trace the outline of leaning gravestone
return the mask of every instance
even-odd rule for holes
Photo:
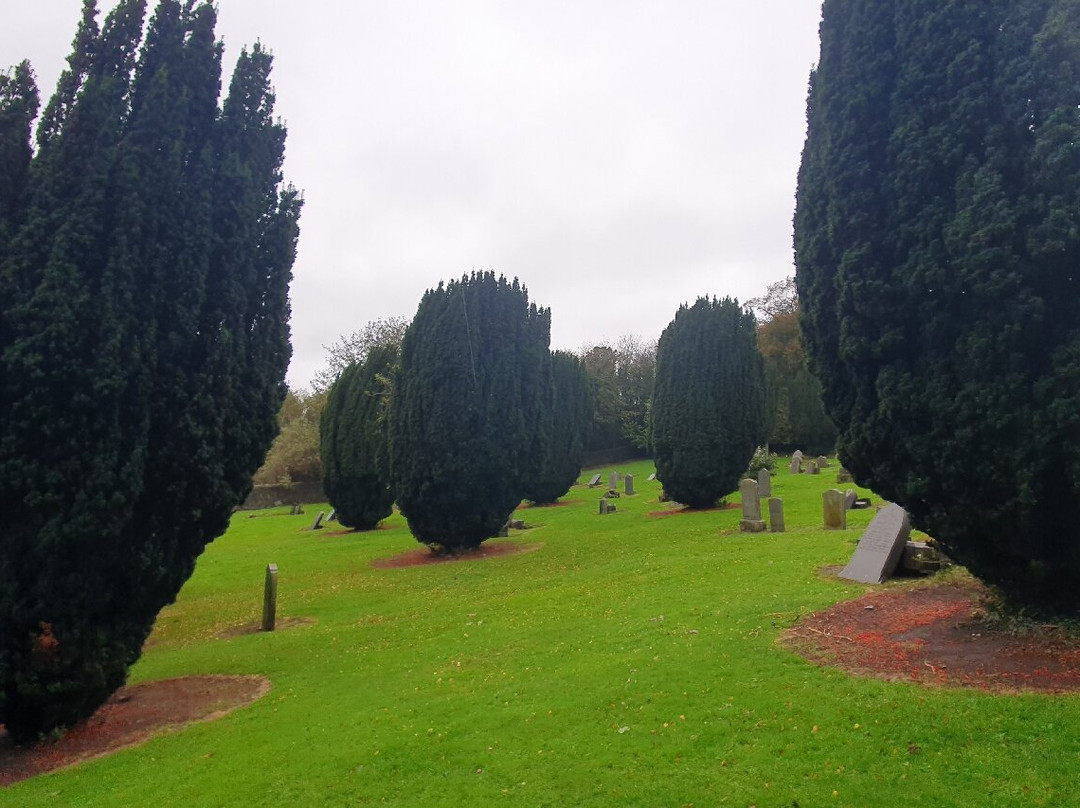
[[[321,510],[316,517],[313,523],[310,528],[312,530],[317,530],[322,529],[322,522],[324,518],[325,513]]]
[[[825,529],[846,529],[846,518],[845,497],[844,493],[836,489],[830,489],[822,493],[823,505],[824,525]]]
[[[625,493],[628,495],[635,495],[634,484],[634,477],[631,473],[624,476]]]
[[[588,487],[594,487],[599,485],[601,477],[601,474],[597,473],[590,479],[588,483]]]
[[[766,498],[771,497],[771,474],[768,469],[764,468],[759,470],[758,477],[758,490],[759,496]]]
[[[785,527],[783,507],[783,500],[779,498],[773,497],[768,500],[769,514],[769,532],[785,532]]]
[[[844,496],[844,505],[846,511],[852,509],[857,499],[857,493],[852,489],[847,489]]]
[[[328,523],[337,521],[338,518],[336,512],[336,508],[330,512],[330,513],[326,520]]]
[[[895,571],[902,557],[910,532],[910,522],[906,511],[898,505],[890,503],[879,511],[863,534],[850,561],[840,573],[840,577],[862,583],[882,583]]]
[[[647,481],[654,481],[656,478],[656,473],[654,472],[647,477]]]
[[[740,522],[740,531],[745,532],[763,532],[766,528],[766,523],[761,518],[761,509],[757,483],[750,479],[742,479],[739,487],[742,506],[742,518]]]

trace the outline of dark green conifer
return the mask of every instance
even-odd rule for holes
[[[0,720],[21,741],[88,716],[122,683],[162,607],[173,600],[206,544],[224,531],[273,437],[289,354],[287,293],[295,251],[299,198],[293,190],[279,191],[284,129],[273,121],[268,55],[258,47],[241,55],[223,111],[218,111],[221,48],[214,38],[215,11],[210,4],[163,0],[150,23],[140,55],[145,2],[121,0],[98,31],[95,2],[87,0],[72,55],[40,124],[21,220],[1,267],[5,288],[0,366],[0,501],[7,503],[0,517]]]
[[[546,436],[536,434],[550,398],[550,375],[546,373],[551,313],[529,303],[526,289],[515,279],[512,283],[489,272],[478,272],[426,292],[402,341],[400,368],[390,406],[392,476],[397,501],[417,541],[453,549],[468,549],[497,534],[522,498],[526,483],[535,472],[536,446],[545,444]]]
[[[545,446],[540,448],[542,462],[537,473],[529,482],[522,497],[536,504],[548,504],[556,501],[570,489],[580,472],[592,413],[590,398],[590,381],[580,358],[569,352],[554,351],[551,358],[552,398],[549,410],[551,414],[550,437]]]
[[[346,367],[329,389],[320,424],[320,442],[323,488],[342,525],[368,531],[391,514],[394,498],[389,482],[388,428],[387,414],[391,379],[397,363],[398,348],[393,345],[375,345],[369,351],[365,359]]]
[[[709,507],[736,488],[764,434],[763,363],[757,349],[754,316],[729,297],[719,300],[701,297],[691,306],[682,305],[658,341],[655,380],[651,411],[651,437],[658,478],[671,498],[690,507]]]
[[[795,238],[802,323],[812,367],[822,382],[825,407],[840,430],[839,455],[858,481],[908,509],[915,525],[935,536],[953,558],[1019,600],[1075,610],[1080,561],[1080,350],[1080,120],[1080,7],[1072,0],[998,0],[951,2],[825,0],[821,49],[808,102],[808,136],[800,171]]]

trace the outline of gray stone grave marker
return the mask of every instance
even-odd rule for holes
[[[328,522],[336,522],[338,517],[337,518],[336,509],[333,509],[330,513],[326,520]]]
[[[819,468],[822,469],[829,468],[830,464],[826,456],[818,456],[817,460]]]
[[[845,494],[837,489],[830,489],[822,493],[823,504],[824,524],[825,529],[846,529],[846,519]]]
[[[323,511],[320,511],[316,517],[313,523],[310,528],[312,530],[317,530],[322,529],[322,522],[324,518],[325,514]]]
[[[768,500],[769,514],[769,532],[785,532],[785,527],[783,505],[783,499],[772,497]]]
[[[855,490],[851,489],[847,489],[844,496],[844,506],[846,511],[852,509],[856,501],[857,497]]]
[[[849,471],[841,466],[838,471],[837,476],[837,483],[849,483],[854,481]]]
[[[656,473],[654,472],[647,477],[647,481],[654,481],[656,478]]]
[[[771,485],[771,474],[768,469],[764,468],[759,470],[757,484],[758,482],[758,492],[760,497],[767,498],[772,496]]]
[[[269,563],[266,569],[264,588],[264,599],[261,631],[274,631],[276,623],[276,605],[278,569],[276,563]]]
[[[599,513],[603,515],[616,512],[616,505],[605,498],[600,500]]]
[[[803,459],[801,451],[797,451],[793,454],[789,469],[790,473],[795,474],[801,473],[802,459]]]
[[[601,474],[597,473],[590,479],[588,483],[588,487],[594,487],[600,484]]]
[[[852,558],[841,572],[839,577],[863,583],[882,583],[895,571],[902,557],[910,532],[910,522],[907,513],[901,506],[890,503],[879,511],[861,537]]]
[[[609,479],[609,490],[616,490],[619,480],[619,476],[618,472],[611,472]]]
[[[810,460],[808,464],[808,469],[807,473],[814,475],[819,474],[820,470],[818,464],[816,460]]]
[[[632,474],[627,474],[624,478],[625,492],[627,495],[631,495],[635,494],[634,483],[634,478]]]
[[[742,518],[740,522],[740,531],[745,532],[763,532],[766,528],[766,523],[761,518],[761,509],[757,482],[751,479],[743,479],[740,483],[739,489],[742,507]]]

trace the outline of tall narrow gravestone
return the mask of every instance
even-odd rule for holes
[[[627,495],[631,495],[635,494],[634,483],[634,476],[631,474],[627,474],[624,478],[625,492]]]
[[[609,479],[609,490],[616,490],[619,480],[619,476],[618,472],[611,472]]]
[[[764,468],[759,470],[758,477],[758,492],[760,497],[766,498],[771,497],[772,493],[771,488],[771,474],[768,469]]]
[[[272,563],[267,565],[264,588],[264,599],[261,631],[274,631],[276,623],[276,612],[277,580],[278,570],[276,564]]]
[[[900,563],[910,532],[910,522],[906,511],[897,504],[888,504],[880,510],[863,534],[850,561],[840,574],[842,578],[863,583],[880,583],[890,577]]]
[[[846,529],[846,519],[845,494],[837,489],[830,489],[822,493],[824,520],[824,528],[829,529]]]
[[[766,523],[761,518],[761,509],[757,483],[750,479],[743,479],[740,483],[740,494],[742,505],[742,518],[740,522],[740,531],[745,532],[763,532],[766,528]]]
[[[783,500],[779,498],[773,497],[768,500],[769,516],[769,532],[785,532],[785,527],[783,507]]]

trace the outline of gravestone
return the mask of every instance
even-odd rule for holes
[[[302,505],[296,504],[292,506],[290,515],[301,515],[304,513]]]
[[[829,468],[830,466],[827,456],[820,456],[817,458],[819,469]]]
[[[317,530],[322,529],[322,522],[325,514],[321,510],[316,517],[312,525],[311,524],[310,530]]]
[[[590,479],[588,483],[588,487],[594,487],[599,485],[601,477],[601,474],[597,473]]]
[[[853,508],[857,499],[857,493],[852,489],[847,489],[844,498],[844,506],[847,511]]]
[[[783,506],[783,499],[772,497],[768,500],[769,514],[769,532],[785,532],[785,528]]]
[[[841,466],[837,474],[837,483],[848,483],[853,482],[853,478],[849,471],[845,468]]]
[[[619,480],[619,476],[618,472],[611,472],[609,479],[609,490],[616,490]]]
[[[863,583],[881,583],[895,571],[902,557],[910,532],[909,516],[901,506],[890,503],[879,511],[861,537],[852,558],[841,572],[839,577]]]
[[[631,495],[635,494],[634,485],[634,478],[632,474],[627,474],[624,479],[625,491],[626,495]]]
[[[605,498],[600,500],[599,513],[603,515],[616,512],[616,505]]]
[[[808,466],[808,473],[812,475],[818,475],[820,470],[816,460],[810,460]]]
[[[761,509],[757,483],[751,479],[742,479],[739,488],[742,506],[742,518],[740,522],[740,531],[745,532],[763,532],[766,528],[766,523],[761,518]]]
[[[336,509],[333,509],[330,513],[326,520],[328,523],[337,521]]]
[[[771,497],[771,474],[768,469],[764,468],[759,470],[758,477],[758,492],[760,497],[766,498]]]
[[[654,481],[656,478],[656,473],[654,472],[647,477],[647,481]]]
[[[499,538],[505,538],[509,537],[509,523],[507,523],[498,531],[497,536]]]
[[[609,489],[604,496],[609,499],[618,498],[620,497],[620,493],[614,489]]]
[[[797,451],[793,454],[789,469],[790,473],[795,474],[801,473],[802,460],[803,458],[801,451]]]
[[[825,529],[846,529],[846,519],[845,494],[837,489],[830,489],[822,493]]]
[[[264,588],[264,599],[261,631],[274,631],[276,623],[276,603],[278,570],[276,564],[270,563],[266,569]]]
[[[524,520],[516,519],[511,518],[507,524],[508,528],[516,530],[522,530],[526,529],[526,525]]]

